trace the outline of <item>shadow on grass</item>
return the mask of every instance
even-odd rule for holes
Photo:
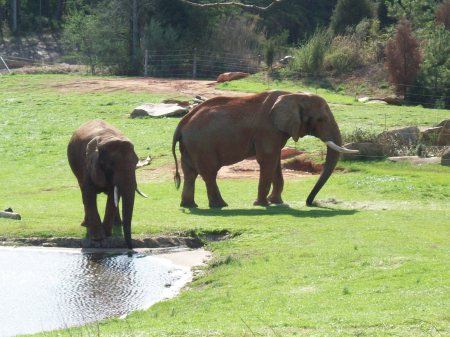
[[[329,217],[351,215],[356,214],[359,210],[346,210],[315,206],[316,207],[309,207],[306,209],[297,209],[286,206],[269,206],[271,207],[248,209],[230,209],[226,208],[222,209],[210,209],[192,208],[188,210],[184,210],[184,212],[202,216],[220,216],[224,217],[243,216],[266,216],[289,215],[294,217],[309,218],[314,218]]]

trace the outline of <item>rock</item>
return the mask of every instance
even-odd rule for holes
[[[443,128],[442,126],[438,126],[436,127],[432,127],[427,129],[423,131],[421,137],[421,141],[423,144],[430,145],[437,145],[437,142],[440,134]]]
[[[382,100],[370,99],[370,100],[365,103],[368,104],[376,104],[387,105],[388,103]]]
[[[360,152],[355,154],[351,153],[344,153],[342,156],[343,159],[348,160],[371,159],[381,159],[385,157],[384,150],[383,146],[380,144],[368,142],[356,142],[354,143],[345,144],[344,147],[354,150],[358,150]]]
[[[247,73],[241,72],[226,72],[228,73],[223,73],[218,76],[217,81],[219,83],[225,82],[242,79],[247,77],[251,74]]]
[[[279,63],[283,65],[286,65],[290,63],[295,58],[292,56],[288,55],[279,60]]]
[[[380,97],[374,98],[366,97],[363,97],[358,99],[358,101],[362,103],[373,103],[384,104],[395,105],[399,106],[402,105],[402,101],[400,99],[392,97]]]
[[[450,144],[450,119],[446,120],[445,120],[438,124],[439,127],[442,127],[441,131],[438,136],[437,143],[438,146],[449,146]]]
[[[439,157],[427,157],[427,158],[416,156],[401,156],[397,157],[389,157],[388,160],[394,162],[408,162],[414,165],[431,164],[435,164],[439,163],[440,159]]]
[[[0,211],[0,218],[6,218],[16,220],[21,220],[21,215],[17,213],[16,213],[11,209],[13,208],[8,208],[3,211]]]
[[[418,127],[412,126],[413,127],[408,127],[386,131],[378,135],[376,140],[379,144],[383,145],[389,149],[393,147],[404,146],[410,147],[414,146],[418,143],[420,135],[420,131]]]
[[[450,148],[448,149],[444,152],[444,153],[441,158],[441,165],[446,166],[450,166]]]
[[[185,114],[189,111],[189,107],[181,106],[177,104],[172,104],[158,103],[154,104],[152,103],[150,104],[144,104],[134,109],[130,116],[131,118],[142,117],[154,117],[177,116],[181,116]]]

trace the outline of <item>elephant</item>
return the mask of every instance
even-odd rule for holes
[[[227,206],[220,193],[216,180],[218,171],[223,166],[230,165],[254,155],[260,167],[260,172],[257,198],[253,205],[267,206],[271,204],[283,204],[281,196],[284,184],[280,162],[281,150],[291,136],[296,143],[299,138],[309,135],[317,137],[328,145],[324,167],[318,180],[306,200],[308,206],[312,205],[315,197],[332,173],[338,161],[340,152],[355,154],[355,150],[350,150],[343,147],[339,128],[326,101],[318,95],[306,93],[292,93],[284,91],[270,91],[242,97],[216,97],[208,100],[197,106],[181,119],[173,135],[172,148],[176,171],[174,176],[175,186],[179,189],[181,181],[175,147],[178,142],[181,155],[181,166],[184,176],[184,181],[180,206],[188,208],[198,207],[194,200],[195,182],[198,175],[202,177],[206,185],[210,208],[219,208]]]
[[[89,237],[94,240],[100,240],[112,235],[113,225],[123,225],[124,238],[128,249],[132,250],[131,229],[131,224],[134,206],[135,192],[147,197],[137,187],[135,170],[138,162],[138,158],[135,152],[133,143],[116,128],[101,120],[92,120],[80,126],[73,134],[69,142],[67,150],[68,161],[81,189],[85,215],[81,225],[87,227]],[[107,194],[107,200],[104,219],[102,224],[97,207],[97,194],[102,193]],[[122,212],[123,224],[120,217],[119,208],[119,200],[122,195]]]

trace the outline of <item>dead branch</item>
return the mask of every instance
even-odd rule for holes
[[[273,0],[270,4],[265,7],[248,4],[245,4],[237,2],[223,2],[207,3],[203,4],[192,2],[188,0],[178,0],[181,2],[197,8],[215,8],[229,6],[234,6],[239,7],[247,11],[258,13],[265,12],[270,10],[277,5],[278,5],[286,0]]]

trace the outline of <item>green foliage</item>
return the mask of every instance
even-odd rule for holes
[[[436,9],[438,4],[442,2],[442,0],[385,0],[385,4],[387,5],[388,15],[392,18],[398,20],[402,18],[405,18],[412,23],[414,29],[419,29],[426,28],[431,26],[435,18]]]
[[[361,54],[362,44],[355,34],[350,35],[338,35],[333,38],[331,45],[324,58],[324,69],[336,75],[349,73],[363,64],[363,59]]]
[[[287,71],[294,76],[311,76],[319,74],[323,69],[323,65],[326,53],[330,46],[330,41],[331,41],[329,33],[324,29],[318,29],[310,39],[308,40],[293,52],[294,59],[287,68]]]
[[[345,33],[348,27],[353,27],[357,25],[362,19],[372,17],[372,10],[370,2],[367,0],[338,0],[338,1],[331,17],[330,29],[333,34],[341,34]]]
[[[425,49],[424,60],[419,75],[412,88],[410,94],[413,101],[418,102],[422,102],[438,108],[450,108],[450,31],[446,29],[443,24],[439,24],[429,31]]]
[[[129,39],[130,29],[128,7],[120,0],[113,1],[104,1],[99,4],[97,8],[86,14],[84,10],[80,10],[72,13],[68,19],[64,31],[64,40],[70,55],[80,63],[87,63],[90,67],[93,75],[99,67],[112,73],[124,74],[131,72],[133,66],[130,60],[129,49]]]

